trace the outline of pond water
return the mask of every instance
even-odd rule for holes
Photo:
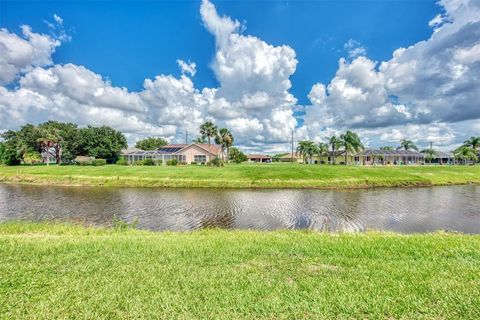
[[[271,190],[185,189],[115,188],[38,186],[0,184],[0,221],[15,220],[28,220],[39,221],[48,220],[71,221],[94,225],[111,226],[115,216],[130,223],[137,221],[139,228],[154,230],[167,230],[180,231],[214,227],[233,229],[257,229],[264,230],[287,229],[309,229],[323,231],[363,232],[369,230],[385,230],[406,233],[446,230],[467,233],[480,233],[480,187],[475,185],[419,188],[374,189],[337,191],[327,190]]]

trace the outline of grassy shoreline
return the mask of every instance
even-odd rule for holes
[[[78,166],[24,166],[12,167],[0,166],[0,182],[15,183],[78,186],[152,187],[177,188],[332,188],[336,189],[355,188],[388,187],[410,187],[443,185],[480,184],[480,166],[431,166],[375,167],[316,165],[284,164],[247,164],[235,165],[231,164],[221,168],[198,166],[189,166],[169,167],[155,166],[131,167],[112,165],[98,167]]]
[[[480,236],[442,233],[406,235],[388,233],[334,234],[294,231],[265,232],[208,230],[178,233],[157,233],[145,231],[91,228],[62,224],[17,223],[0,223],[0,318],[10,319],[85,318],[125,319],[129,318],[198,319],[296,319],[303,318],[342,319],[370,318],[375,319],[475,319],[480,317]]]

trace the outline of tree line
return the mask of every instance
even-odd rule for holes
[[[18,130],[8,130],[1,135],[3,140],[0,144],[0,162],[7,165],[17,165],[21,163],[33,163],[42,161],[41,153],[55,158],[55,163],[70,163],[78,156],[87,156],[99,159],[104,159],[109,163],[113,163],[117,160],[122,149],[127,148],[127,141],[124,135],[120,132],[108,126],[100,126],[100,127],[88,126],[80,129],[76,124],[70,123],[64,123],[56,121],[48,121],[38,125],[27,124],[23,126]]]

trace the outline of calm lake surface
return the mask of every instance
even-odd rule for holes
[[[179,231],[213,227],[232,229],[259,229],[263,230],[286,229],[310,229],[322,231],[336,231],[359,232],[370,230],[386,230],[405,233],[445,230],[469,233],[480,233],[480,187],[475,185],[422,188],[353,190],[343,191],[315,190],[252,190],[113,188],[36,186],[0,184],[0,221],[17,220],[54,220],[79,222],[89,224],[111,226],[115,216],[129,222],[137,221],[140,228],[154,230],[170,230]]]

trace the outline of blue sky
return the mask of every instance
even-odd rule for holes
[[[152,78],[158,74],[181,74],[175,60],[180,59],[194,61],[197,65],[197,72],[193,80],[196,86],[201,88],[219,85],[210,67],[215,51],[215,40],[203,26],[199,11],[200,1],[36,1],[32,2],[12,1],[2,1],[0,25],[10,30],[18,30],[20,25],[27,24],[39,32],[49,32],[44,20],[52,20],[53,13],[61,16],[65,22],[65,26],[72,37],[72,41],[59,47],[53,56],[56,63],[73,63],[82,65],[111,79],[113,84],[137,91],[141,89],[144,78]],[[318,81],[327,82],[335,75],[339,58],[346,56],[345,43],[352,38],[366,48],[369,58],[378,61],[389,59],[396,48],[407,46],[429,37],[431,30],[427,23],[442,10],[434,1],[216,1],[215,5],[220,14],[226,14],[245,23],[246,33],[256,36],[273,45],[288,45],[295,50],[299,63],[292,79],[292,92],[302,104],[307,103],[307,95],[312,85]]]
[[[320,142],[349,129],[358,132],[366,146],[398,145],[399,139],[408,138],[423,148],[432,142],[438,149],[451,150],[472,135],[480,135],[480,78],[480,4],[479,0],[397,1],[58,1],[0,1],[0,131],[16,128],[26,123],[39,123],[49,119],[75,122],[81,125],[109,125],[125,133],[130,143],[147,136],[161,136],[173,142],[182,141],[186,130],[193,138],[202,122],[209,119],[232,130],[237,145],[248,152],[280,152],[288,149],[291,129],[295,129],[295,140],[309,139]]]

